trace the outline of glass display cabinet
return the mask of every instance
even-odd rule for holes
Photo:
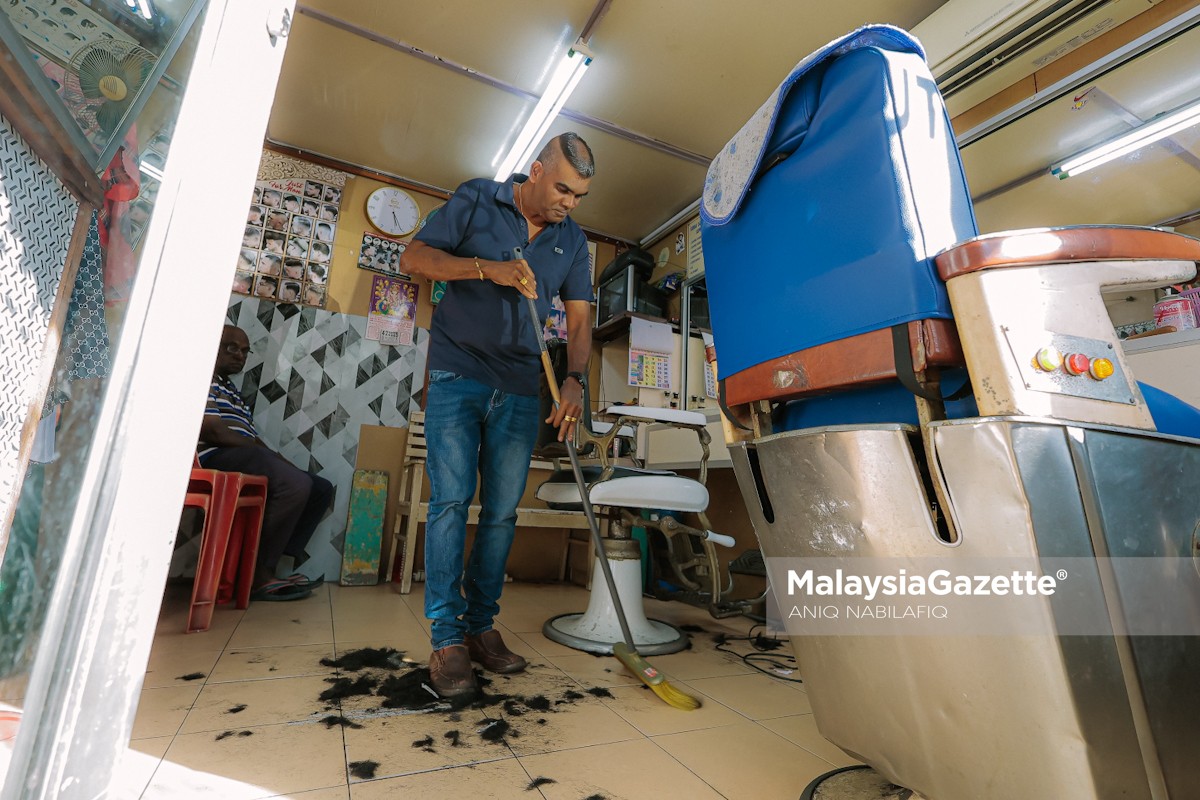
[[[0,300],[5,310],[0,316],[0,711],[19,722],[15,739],[1,742],[0,800],[104,797],[128,741],[155,625],[211,372],[292,12],[290,0],[5,0],[0,3]],[[214,164],[220,166],[222,191],[246,202],[213,203]]]

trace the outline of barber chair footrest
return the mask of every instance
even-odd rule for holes
[[[830,771],[819,776],[811,782],[800,796],[800,800],[863,800],[879,798],[895,798],[899,800],[923,800],[922,796],[891,783],[868,765],[854,765]]]

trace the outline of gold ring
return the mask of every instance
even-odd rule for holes
[[[527,285],[527,282],[528,284],[527,278],[523,277],[519,281],[521,285]]]
[[[566,421],[573,422],[579,421],[577,417],[571,416],[570,416],[569,415],[565,417]]]

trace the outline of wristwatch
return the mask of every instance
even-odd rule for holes
[[[578,371],[572,371],[567,373],[567,378],[574,378],[582,387],[585,382],[585,377],[583,373]]]

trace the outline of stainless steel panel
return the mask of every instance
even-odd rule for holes
[[[967,798],[1150,798],[1141,768],[1119,664],[1101,636],[1062,648],[1057,637],[917,636],[863,637],[792,637],[820,730],[835,743],[858,755],[890,779],[935,800]],[[747,446],[731,447],[735,468],[766,558],[832,556],[980,558],[1038,556],[1038,542],[1006,422],[938,427],[934,437],[962,538],[954,547],[938,540],[909,433],[902,429],[799,431],[766,438],[754,445],[775,522],[769,523],[758,498]],[[1078,501],[1059,510],[1075,545],[1087,547]],[[1080,581],[1076,602],[1100,602],[1098,581]],[[1088,680],[1076,685],[1080,661],[1090,659]],[[1039,613],[1053,618],[1055,606],[1047,599]]]
[[[1115,356],[1112,342],[1030,328],[1014,329],[1004,327],[1002,331],[1025,387],[1036,391],[1096,399],[1130,405],[1136,402],[1131,389],[1132,382],[1122,367],[1120,359]],[[1034,359],[1041,348],[1053,346],[1064,356],[1077,353],[1092,359],[1105,358],[1112,363],[1114,374],[1103,380],[1095,380],[1087,374],[1071,375],[1061,367],[1049,373],[1034,366]]]
[[[1112,558],[1120,608],[1134,632],[1145,631],[1157,621],[1164,631],[1200,630],[1200,579],[1193,562],[1193,537],[1200,519],[1200,447],[1177,439],[1084,429],[1072,443],[1084,499],[1095,518],[1091,527],[1098,551],[1105,550]],[[1170,798],[1200,798],[1200,773],[1193,765],[1200,739],[1200,636],[1136,635],[1128,638],[1139,693],[1143,697],[1149,730]],[[1152,565],[1155,575],[1121,569],[1123,564]]]

